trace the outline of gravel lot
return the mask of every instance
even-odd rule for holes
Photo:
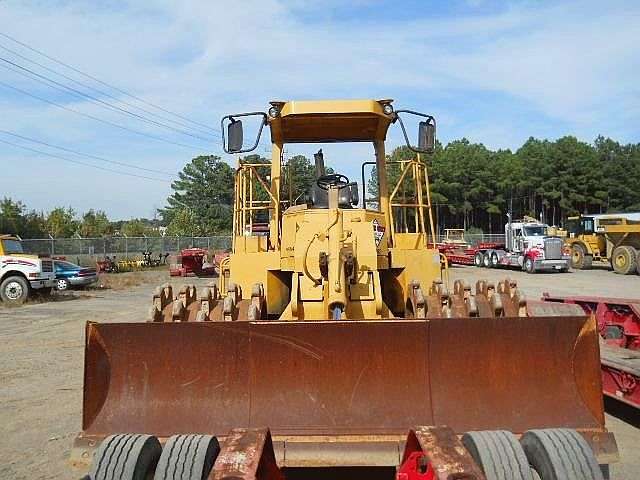
[[[74,436],[80,430],[84,324],[87,320],[115,322],[146,320],[153,286],[167,281],[166,272],[155,271],[131,275],[126,289],[119,290],[116,283],[113,289],[70,294],[49,302],[28,304],[19,308],[0,307],[0,423],[2,427],[0,438],[0,479],[72,479],[77,477],[66,464]],[[529,298],[537,298],[545,291],[561,294],[640,297],[640,276],[622,277],[603,270],[557,274],[528,275],[523,273],[479,269],[472,267],[451,268],[451,279],[464,278],[472,282],[482,277],[496,281],[508,277],[516,279],[520,287]],[[617,416],[607,415],[608,427],[615,433],[623,460],[612,468],[612,478],[630,480],[640,478],[640,433],[638,416],[613,402],[609,407]],[[197,280],[202,286],[206,280]]]

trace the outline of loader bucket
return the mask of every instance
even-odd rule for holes
[[[563,427],[602,431],[604,424],[600,382],[598,340],[593,320],[582,316],[563,317],[442,318],[427,320],[267,322],[178,322],[109,324],[88,323],[86,333],[83,436],[99,438],[118,432],[146,432],[163,438],[178,433],[208,433],[223,436],[234,428],[270,428],[274,437],[310,437],[363,436],[368,439],[387,435],[403,436],[413,425],[447,425],[460,434],[470,430],[505,429],[520,433],[532,428]]]

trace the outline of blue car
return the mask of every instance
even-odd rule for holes
[[[57,260],[55,262],[56,284],[56,290],[66,290],[72,287],[84,287],[97,282],[98,278],[97,272],[95,268],[82,267],[67,261]]]

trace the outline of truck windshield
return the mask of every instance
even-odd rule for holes
[[[20,241],[12,239],[4,239],[1,240],[4,253],[7,255],[16,254],[20,254],[24,253],[22,245]]]
[[[525,236],[529,237],[530,236],[544,236],[545,234],[545,227],[543,226],[528,226],[524,227],[524,232]]]

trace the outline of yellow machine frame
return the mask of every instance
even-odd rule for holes
[[[385,113],[385,105],[391,105],[391,100],[348,100],[344,101],[310,101],[270,102],[278,111],[278,115],[268,117],[272,143],[272,160],[269,164],[240,163],[236,171],[233,250],[222,289],[237,287],[245,300],[256,284],[263,285],[268,316],[282,320],[321,319],[331,318],[330,306],[337,302],[344,305],[342,318],[353,319],[390,318],[405,314],[410,300],[411,285],[422,284],[425,288],[442,279],[442,262],[438,251],[434,247],[434,222],[431,210],[427,168],[419,153],[413,159],[400,162],[400,177],[390,193],[386,172],[388,168],[385,147],[387,130],[394,117]],[[283,162],[284,146],[289,143],[322,143],[326,142],[371,142],[374,148],[379,190],[378,210],[358,208],[344,209],[331,204],[328,209],[311,209],[304,204],[293,205],[290,193],[285,200],[282,190],[286,166]],[[255,232],[257,212],[268,213],[268,231]],[[347,280],[343,271],[347,256],[355,259],[358,269]],[[405,219],[403,231],[396,231],[394,211]],[[327,256],[327,272],[323,273],[317,260],[322,254]],[[406,215],[410,210],[416,220],[412,231],[407,227]],[[403,186],[409,181],[413,195],[408,198]],[[382,237],[376,242],[376,234]]]

